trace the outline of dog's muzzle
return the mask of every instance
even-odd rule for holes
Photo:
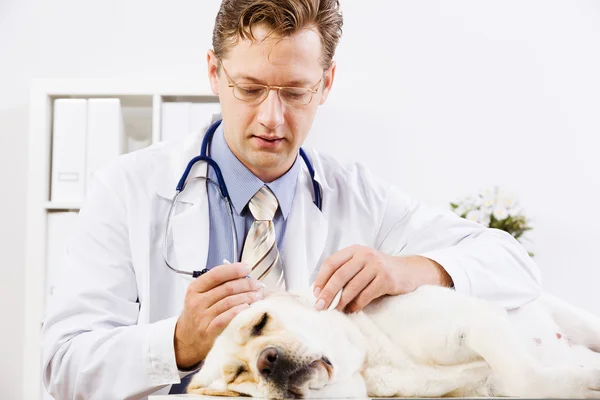
[[[333,371],[333,366],[326,356],[308,363],[301,363],[293,362],[282,352],[275,347],[268,347],[263,350],[258,357],[256,366],[262,377],[268,383],[273,385],[283,396],[294,398],[300,398],[304,397],[304,391],[308,389],[306,385],[318,368],[324,368],[328,376],[331,378]]]

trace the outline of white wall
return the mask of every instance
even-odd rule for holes
[[[346,18],[346,31],[337,56],[339,66],[335,90],[324,107],[310,141],[347,159],[361,159],[389,180],[398,183],[415,196],[430,204],[445,207],[448,202],[487,185],[497,184],[515,192],[533,219],[534,230],[529,236],[529,247],[543,272],[547,290],[600,315],[600,262],[593,252],[600,244],[599,215],[596,209],[600,201],[600,72],[600,2],[586,1],[450,1],[374,2],[378,7],[365,8],[360,1],[343,1]]]
[[[599,216],[596,207],[600,202],[600,159],[596,154],[600,146],[600,3],[592,1],[398,1],[368,1],[342,0],[345,16],[345,31],[337,54],[338,68],[334,91],[319,115],[310,142],[345,159],[360,159],[385,178],[391,180],[429,204],[445,207],[447,203],[484,185],[497,184],[515,191],[533,218],[532,249],[544,274],[546,289],[600,315],[600,263],[594,252],[600,244]],[[57,77],[170,78],[205,79],[205,53],[211,42],[212,27],[219,0],[158,2],[160,1],[0,0],[0,180],[4,186],[0,208],[5,211],[0,233],[3,261],[0,265],[0,312],[6,322],[0,332],[0,386],[6,398],[20,398],[22,358],[24,232],[27,158],[27,113],[29,80],[34,77]]]

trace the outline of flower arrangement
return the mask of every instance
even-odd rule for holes
[[[512,235],[518,241],[525,232],[532,229],[529,225],[529,220],[523,213],[522,209],[512,197],[505,194],[497,187],[491,189],[488,188],[480,191],[479,194],[467,196],[454,203],[450,203],[452,210],[458,215],[469,220],[479,223],[487,227],[499,229],[507,232]]]

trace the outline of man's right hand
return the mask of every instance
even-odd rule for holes
[[[246,264],[237,263],[218,266],[193,281],[187,289],[183,310],[176,324],[174,342],[176,360],[178,368],[183,370],[191,368],[204,359],[211,348],[216,338],[236,315],[250,306],[250,304],[262,298],[261,285],[256,279],[246,277],[250,271]]]

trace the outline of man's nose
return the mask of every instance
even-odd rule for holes
[[[257,368],[265,379],[272,377],[276,370],[279,358],[279,354],[278,350],[274,347],[268,347],[262,351],[258,358],[257,363]]]
[[[284,123],[284,109],[283,111],[284,104],[282,103],[277,90],[270,90],[264,101],[260,104],[257,118],[259,123],[260,123],[272,131]]]

